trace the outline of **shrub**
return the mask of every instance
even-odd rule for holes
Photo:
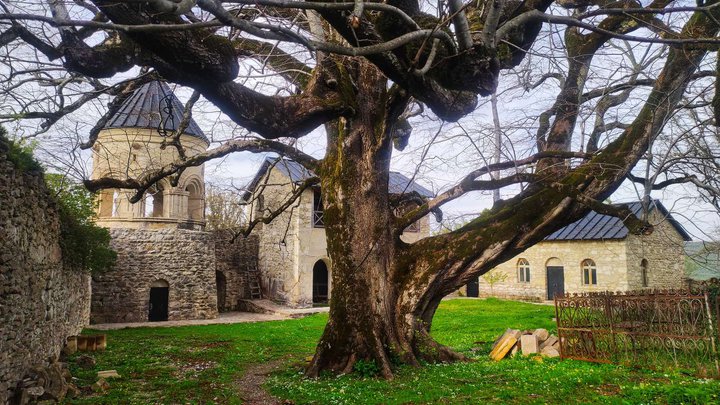
[[[55,174],[46,174],[45,179],[49,189],[54,195],[58,204],[58,209],[60,217],[60,230],[61,234],[60,243],[64,262],[67,267],[88,270],[92,273],[102,272],[109,269],[115,262],[117,255],[109,246],[110,235],[107,229],[99,227],[94,223],[96,198],[82,184],[76,183],[61,175]]]
[[[32,151],[34,147],[30,144],[23,144],[7,139],[7,131],[0,125],[0,152],[5,152],[8,160],[19,170],[25,172],[30,172],[41,173],[43,170],[42,166],[34,159]]]

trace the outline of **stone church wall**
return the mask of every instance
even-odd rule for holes
[[[122,322],[148,322],[150,289],[152,282],[165,281],[169,284],[168,320],[197,319],[215,318],[218,314],[217,307],[215,245],[213,235],[207,232],[177,229],[148,230],[144,229],[111,229],[111,245],[118,255],[117,263],[110,271],[93,277],[92,293],[91,323]]]
[[[564,267],[564,290],[569,293],[628,290],[626,245],[624,240],[610,240],[600,241],[591,240],[587,241],[545,241],[537,244],[488,272],[504,272],[506,278],[491,287],[487,276],[479,278],[479,296],[484,297],[492,296],[504,298],[537,301],[547,300],[547,267],[549,259],[554,259],[555,264]],[[583,285],[582,280],[582,262],[586,259],[592,259],[597,267],[597,285]],[[528,261],[530,268],[530,281],[520,281],[518,263],[521,258]]]
[[[90,279],[88,273],[78,270],[64,268],[59,243],[59,218],[55,204],[48,194],[41,174],[31,174],[20,172],[6,158],[4,141],[0,138],[0,404],[5,404],[17,383],[31,367],[45,367],[58,358],[67,337],[78,334],[89,321]]]
[[[245,238],[239,236],[233,243],[231,233],[220,231],[214,233],[215,245],[216,268],[218,280],[225,280],[217,282],[218,294],[218,308],[220,312],[234,311],[239,310],[238,305],[239,299],[250,299],[249,280],[252,272],[257,268],[258,246],[258,238],[255,234]]]
[[[653,210],[648,221],[654,226],[654,231],[649,235],[629,235],[627,239],[628,252],[627,261],[628,275],[631,289],[675,289],[688,287],[685,281],[685,260],[684,241],[681,236],[667,219],[662,216],[657,210]],[[643,286],[641,263],[643,259],[647,261],[647,286]]]

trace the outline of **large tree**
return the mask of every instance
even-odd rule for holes
[[[524,0],[440,1],[432,4],[411,0],[337,2],[277,0],[77,0],[70,6],[59,0],[35,1],[2,5],[0,43],[6,49],[2,99],[9,108],[0,118],[7,120],[39,120],[39,131],[49,131],[57,122],[103,94],[116,97],[79,147],[91,148],[99,130],[131,91],[154,76],[194,89],[187,110],[201,97],[254,136],[229,140],[203,154],[184,158],[143,179],[101,179],[87,182],[88,188],[113,187],[137,189],[137,199],[156,180],[234,151],[273,152],[292,158],[314,172],[323,191],[328,252],[333,262],[333,291],[329,320],[307,372],[313,377],[323,370],[350,371],[357,360],[374,360],[385,377],[392,378],[392,362],[417,365],[422,361],[453,361],[463,356],[434,341],[429,332],[440,299],[591,210],[622,217],[633,232],[650,232],[652,227],[623,208],[601,203],[622,183],[675,112],[690,83],[707,75],[699,70],[708,53],[717,48],[720,12],[716,0],[688,8],[670,1]],[[421,105],[441,119],[452,123],[473,112],[479,99],[495,92],[501,74],[522,64],[543,32],[551,32],[542,46],[555,45],[559,33],[562,50],[561,73],[548,72],[539,81],[558,80],[561,86],[550,109],[539,117],[532,155],[475,167],[456,184],[429,201],[407,196],[416,205],[407,212],[393,209],[399,202],[388,193],[389,167],[394,148],[403,149],[412,135],[412,117]],[[522,185],[521,191],[454,230],[407,245],[398,236],[413,222],[470,192]],[[594,60],[597,53],[618,39],[637,44],[661,44],[670,48],[655,60],[656,72],[625,76],[624,82],[587,89],[588,83],[614,70],[606,61]],[[626,100],[623,92],[641,86],[649,89],[626,122],[606,126],[603,115]],[[302,138],[318,127],[324,127],[328,144],[322,160],[304,153],[287,140]],[[589,102],[602,123],[586,148],[577,146],[576,123]],[[274,73],[274,79],[257,89],[242,75],[258,63]],[[35,83],[34,92],[19,92],[29,82]],[[176,138],[167,143],[181,149]],[[643,52],[631,47],[629,55]]]

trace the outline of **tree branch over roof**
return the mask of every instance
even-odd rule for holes
[[[257,153],[264,152],[271,152],[278,153],[284,156],[290,156],[294,160],[309,168],[317,168],[318,160],[290,146],[277,141],[261,139],[251,139],[249,140],[238,140],[230,141],[218,147],[196,155],[191,156],[184,160],[180,160],[151,171],[142,179],[121,179],[108,177],[83,181],[87,189],[93,192],[107,188],[135,189],[136,193],[129,200],[132,204],[140,200],[144,192],[161,179],[178,173],[188,167],[198,166],[208,161],[222,157],[235,152],[246,151]]]

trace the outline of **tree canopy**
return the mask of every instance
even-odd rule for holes
[[[4,47],[1,120],[19,125],[37,123],[32,133],[51,132],[61,119],[91,106],[99,97],[114,96],[89,130],[76,143],[78,148],[91,148],[108,119],[135,88],[156,77],[193,89],[187,112],[202,98],[248,134],[221,141],[205,153],[184,157],[142,179],[114,178],[85,181],[89,188],[111,187],[137,190],[136,200],[158,179],[178,174],[184,168],[240,151],[276,153],[291,158],[316,173],[324,195],[326,235],[332,263],[333,291],[330,320],[307,374],[316,376],[321,370],[350,371],[359,360],[375,361],[385,377],[391,377],[394,362],[418,365],[422,361],[450,361],[463,357],[430,338],[431,320],[441,298],[591,210],[622,218],[633,233],[650,233],[653,226],[623,207],[603,203],[627,178],[642,185],[644,198],[652,189],[685,182],[695,184],[714,203],[717,136],[713,126],[720,102],[714,91],[720,8],[715,0],[689,6],[671,1],[501,0],[419,2],[415,0],[332,2],[304,2],[288,0],[77,0],[72,3],[37,0],[2,5],[0,43]],[[479,101],[495,93],[502,80],[501,89],[511,88],[511,79],[526,93],[540,88],[554,99],[547,109],[517,127],[500,128],[507,139],[506,152],[520,145],[517,133],[526,133],[522,153],[502,153],[488,162],[486,148],[473,144],[477,164],[453,185],[429,200],[408,194],[399,201],[388,193],[388,175],[392,154],[407,147],[420,120],[429,117],[454,123],[474,112]],[[518,186],[520,191],[452,231],[406,245],[398,237],[407,226],[468,193]],[[298,140],[321,127],[327,139],[324,157],[316,158],[297,147]],[[396,215],[398,203],[413,205]],[[168,144],[181,149],[178,137]],[[632,171],[641,162],[644,173]]]

